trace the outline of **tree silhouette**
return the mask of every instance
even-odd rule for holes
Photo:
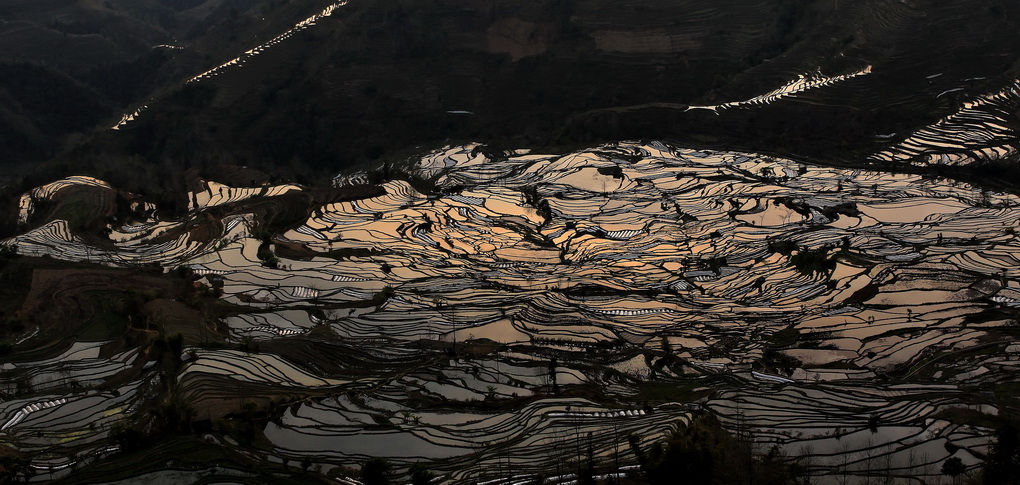
[[[388,476],[391,468],[390,464],[384,459],[376,457],[368,459],[362,467],[361,472],[361,478],[364,485],[385,485],[390,483]]]
[[[1009,485],[1020,485],[1020,432],[1014,423],[1008,423],[999,427],[996,431],[996,441],[993,445],[985,464],[983,475],[983,483],[990,485],[994,484]]]
[[[941,473],[952,478],[954,484],[958,483],[958,477],[966,471],[966,467],[960,458],[955,456],[947,459],[943,464],[941,468]]]

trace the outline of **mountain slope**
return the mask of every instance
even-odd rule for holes
[[[492,3],[448,0],[427,6],[413,1],[352,1],[312,26],[223,73],[152,105],[153,116],[139,118],[132,133],[105,134],[97,140],[101,146],[136,153],[154,161],[185,146],[192,159],[227,157],[231,162],[273,167],[284,165],[341,167],[372,160],[409,146],[434,144],[450,138],[533,145],[570,144],[633,137],[657,137],[745,146],[795,155],[852,160],[879,149],[885,141],[874,136],[896,133],[900,136],[945,116],[970,96],[999,89],[1012,79],[1020,41],[1014,21],[1020,8],[1008,2],[904,2],[884,0],[861,2],[771,2],[750,0],[659,2],[504,1]],[[817,72],[832,77],[858,71],[872,65],[872,74],[801,92],[772,104],[718,113],[683,110],[686,105],[734,102],[765,94],[804,75]],[[182,92],[202,89],[209,97],[199,102]],[[134,144],[138,139],[147,140],[147,150]]]
[[[0,102],[3,107],[0,117],[0,145],[6,164],[44,161],[59,153],[70,135],[89,131],[120,111],[149,97],[168,86],[177,86],[192,73],[262,37],[301,16],[315,5],[265,0],[253,2],[230,0],[70,0],[21,1],[5,1],[0,7]],[[79,137],[72,137],[71,142],[77,144]]]
[[[185,205],[174,197],[184,189],[181,170],[213,171],[220,164],[248,166],[275,176],[312,184],[339,170],[397,163],[416,153],[454,141],[561,149],[602,141],[658,138],[692,146],[745,149],[830,163],[909,169],[910,157],[881,157],[882,153],[986,94],[1003,91],[1020,77],[1017,60],[1020,53],[1019,4],[996,0],[958,2],[873,0],[859,2],[734,0],[639,1],[505,0],[494,2],[444,0],[427,4],[405,0],[353,0],[346,2],[298,0],[262,6],[280,15],[263,20],[256,8],[217,23],[209,12],[206,26],[216,26],[185,50],[173,50],[170,62],[152,61],[161,77],[108,90],[147,92],[117,115],[109,114],[92,134],[39,171],[18,190],[73,173],[94,175],[159,198],[165,207]],[[1014,109],[1004,105],[1003,132],[993,142],[1008,141],[1018,120]],[[29,139],[52,140],[36,118],[19,133],[44,133]],[[1007,156],[994,179],[1016,179]],[[181,12],[221,11],[229,5],[205,3]],[[110,99],[100,88],[109,84],[90,81],[96,103]],[[695,106],[727,106],[718,110],[690,109]],[[978,143],[966,146],[977,153],[987,148]]]

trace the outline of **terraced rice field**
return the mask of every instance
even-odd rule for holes
[[[331,16],[336,9],[348,3],[344,0],[328,4],[323,10],[297,23],[293,27],[265,42],[244,52],[239,56],[207,70],[188,79],[185,84],[197,82],[215,77],[230,69],[242,69],[248,61],[290,38],[299,32],[315,25],[320,19]],[[123,114],[118,122],[109,129],[113,130],[119,130],[134,121],[148,109],[148,105],[142,105],[132,112]],[[159,45],[154,47],[173,49],[183,49],[183,47],[167,45]]]
[[[60,221],[49,221],[9,240],[21,253],[123,266],[188,267],[210,286],[221,287],[223,300],[246,310],[223,320],[227,340],[260,344],[253,350],[190,348],[175,381],[178,390],[199,409],[236,409],[242,401],[290,397],[291,407],[262,431],[272,446],[265,460],[296,465],[307,459],[324,472],[380,455],[403,469],[425,460],[448,481],[486,480],[513,484],[540,472],[565,483],[589,450],[603,468],[633,467],[638,461],[624,439],[632,433],[648,446],[702,411],[716,414],[729,430],[750,435],[763,449],[776,444],[818,477],[939,475],[941,462],[954,455],[973,468],[987,450],[990,429],[952,417],[963,412],[997,414],[991,399],[971,391],[1015,383],[1020,347],[1010,335],[1020,303],[1020,211],[1017,197],[938,178],[831,168],[747,153],[690,150],[654,143],[616,143],[560,156],[519,151],[491,158],[478,146],[447,147],[422,158],[412,169],[437,187],[427,194],[400,180],[386,181],[383,195],[309,206],[305,220],[263,241],[253,236],[260,219],[245,203],[305,192],[301,186],[231,187],[211,182],[190,197],[193,220],[214,207],[226,213],[215,238],[193,239],[185,221],[149,221],[111,229],[107,244],[89,244]],[[86,393],[2,403],[3,438],[15,446],[79,460],[106,449],[103,428],[159,379],[152,371],[114,396]],[[72,375],[84,388],[134,361],[130,352],[99,359],[98,343],[82,343],[62,359],[31,363],[35,388]],[[95,412],[105,416],[90,431],[67,441]],[[39,199],[64,189],[52,185],[31,195]],[[357,175],[336,178],[339,185],[365,180]],[[23,204],[24,220],[30,220],[32,206]],[[100,183],[72,178],[63,183]]]
[[[1015,153],[1017,149],[1015,129],[1008,120],[1020,98],[1020,80],[1016,80],[1000,91],[979,96],[964,102],[956,112],[910,135],[894,146],[870,156],[871,160],[909,162],[917,166],[938,165],[967,165],[980,161],[999,160]],[[938,97],[963,89],[957,88],[941,92]]]
[[[767,105],[787,97],[792,96],[810,89],[822,87],[860,76],[870,74],[873,66],[868,66],[858,71],[830,77],[817,72],[809,75],[802,74],[796,79],[770,92],[742,101],[706,106],[691,106],[686,109],[706,109],[714,112],[720,109],[740,107]]]

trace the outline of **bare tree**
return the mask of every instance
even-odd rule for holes
[[[847,440],[840,440],[840,444],[838,448],[835,456],[830,457],[830,465],[834,470],[836,474],[836,482],[840,485],[848,485],[850,481],[849,466],[851,462],[851,447]]]
[[[814,452],[813,447],[809,444],[803,444],[798,448],[797,455],[798,455],[797,462],[803,470],[801,480],[801,485],[810,485],[812,481],[811,473],[814,466]]]

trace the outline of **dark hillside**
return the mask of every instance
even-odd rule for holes
[[[1,60],[14,75],[1,80],[4,161],[44,160],[62,152],[14,190],[73,173],[89,173],[143,194],[180,193],[179,172],[222,164],[249,166],[277,177],[311,183],[339,170],[399,161],[416,152],[452,142],[480,141],[496,146],[564,149],[619,139],[662,139],[691,146],[744,149],[828,163],[910,168],[909,162],[947,155],[987,165],[947,171],[958,177],[993,174],[995,180],[1017,180],[1011,165],[1016,152],[1020,32],[1020,3],[995,0],[971,0],[962,2],[874,0],[856,2],[735,0],[629,1],[532,0],[470,1],[352,0],[344,5],[312,0],[275,0],[243,5],[229,1],[110,2],[7,3],[0,11],[6,28],[54,39],[52,45],[96,42],[88,57],[34,43],[33,61]],[[290,31],[295,24],[333,4],[337,8],[308,26]],[[188,84],[184,81],[236,58],[236,62]],[[142,106],[137,118],[114,131],[109,128]],[[974,114],[965,107],[981,96],[991,100]],[[157,41],[188,47],[184,49],[150,48]],[[14,52],[13,45],[0,36],[0,52]],[[947,130],[934,124],[952,115],[955,121]],[[967,135],[994,125],[991,133]]]
[[[527,1],[476,2],[447,0],[435,3],[353,0],[316,24],[211,78],[158,99],[143,116],[120,132],[102,133],[69,159],[74,164],[109,158],[116,166],[126,157],[138,157],[150,164],[184,167],[222,162],[283,169],[292,175],[308,177],[319,169],[336,170],[402,154],[408,147],[437,145],[449,140],[477,140],[513,146],[571,145],[624,138],[668,138],[679,142],[738,147],[852,163],[955,111],[966,99],[1000,90],[1015,79],[1020,37],[1015,21],[1020,7],[1012,2],[789,1],[717,0],[653,1]],[[769,103],[749,104],[719,111],[685,110],[686,106],[738,102],[768,93],[804,75],[836,77],[870,67],[871,73],[810,89]]]
[[[278,0],[243,1],[233,0],[107,0],[102,2],[82,0],[13,0],[0,3],[0,147],[5,165],[46,160],[81,140],[72,134],[89,132],[96,126],[112,125],[121,112],[170,86],[175,86],[195,73],[267,35],[308,16],[307,10],[317,8],[314,2],[285,2]]]

